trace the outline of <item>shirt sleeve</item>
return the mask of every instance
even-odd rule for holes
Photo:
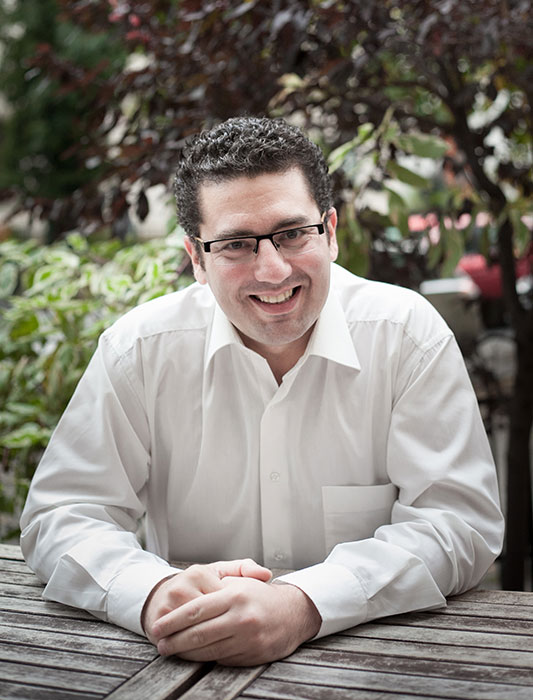
[[[391,523],[378,528],[372,538],[337,544],[323,563],[280,577],[285,582],[298,586],[312,599],[323,619],[319,637],[383,616],[445,606],[445,596],[459,593],[477,585],[501,550],[503,535],[503,518],[500,510],[495,467],[475,396],[461,354],[453,337],[449,335],[422,352],[407,349],[397,376],[397,391],[392,411],[387,450],[387,471],[391,482],[398,487],[398,498],[392,508]]]
[[[150,591],[160,580],[179,570],[171,568],[162,558],[142,549],[135,534],[145,510],[145,497],[150,465],[150,446],[148,422],[141,398],[142,389],[138,376],[127,364],[133,358],[120,356],[113,347],[108,334],[104,334],[94,355],[54,433],[34,477],[21,519],[21,548],[28,563],[42,581],[48,582],[44,592],[45,598],[85,609],[97,616],[143,635],[140,618],[143,605]]]

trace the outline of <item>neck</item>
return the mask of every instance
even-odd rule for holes
[[[280,385],[284,376],[297,362],[304,353],[311,334],[314,328],[314,324],[303,336],[288,344],[276,346],[269,345],[265,345],[239,333],[245,345],[266,359],[273,373],[278,385]]]

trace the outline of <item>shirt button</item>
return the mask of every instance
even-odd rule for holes
[[[279,481],[280,479],[280,473],[275,471],[274,471],[270,473],[270,480],[274,482]]]
[[[274,558],[276,561],[280,561],[284,560],[285,556],[283,553],[278,551],[274,554]]]

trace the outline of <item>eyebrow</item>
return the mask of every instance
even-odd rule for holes
[[[300,226],[307,225],[311,225],[307,216],[302,215],[285,219],[278,221],[269,233],[279,232]],[[216,238],[210,240],[220,240],[250,236],[255,236],[264,235],[248,229],[229,229],[220,233]]]

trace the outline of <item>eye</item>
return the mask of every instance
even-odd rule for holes
[[[286,232],[280,232],[277,236],[277,243],[286,249],[293,248],[300,248],[305,245],[310,239],[311,228],[299,228],[285,231]]]
[[[244,242],[240,240],[232,240],[225,244],[224,249],[227,250],[232,251],[236,251],[242,249],[244,246]]]
[[[285,237],[290,240],[294,240],[298,238],[305,233],[302,229],[293,229],[291,230],[286,232]]]
[[[246,252],[254,248],[255,244],[255,239],[230,239],[220,243],[218,250],[223,253],[228,254],[239,253]]]

